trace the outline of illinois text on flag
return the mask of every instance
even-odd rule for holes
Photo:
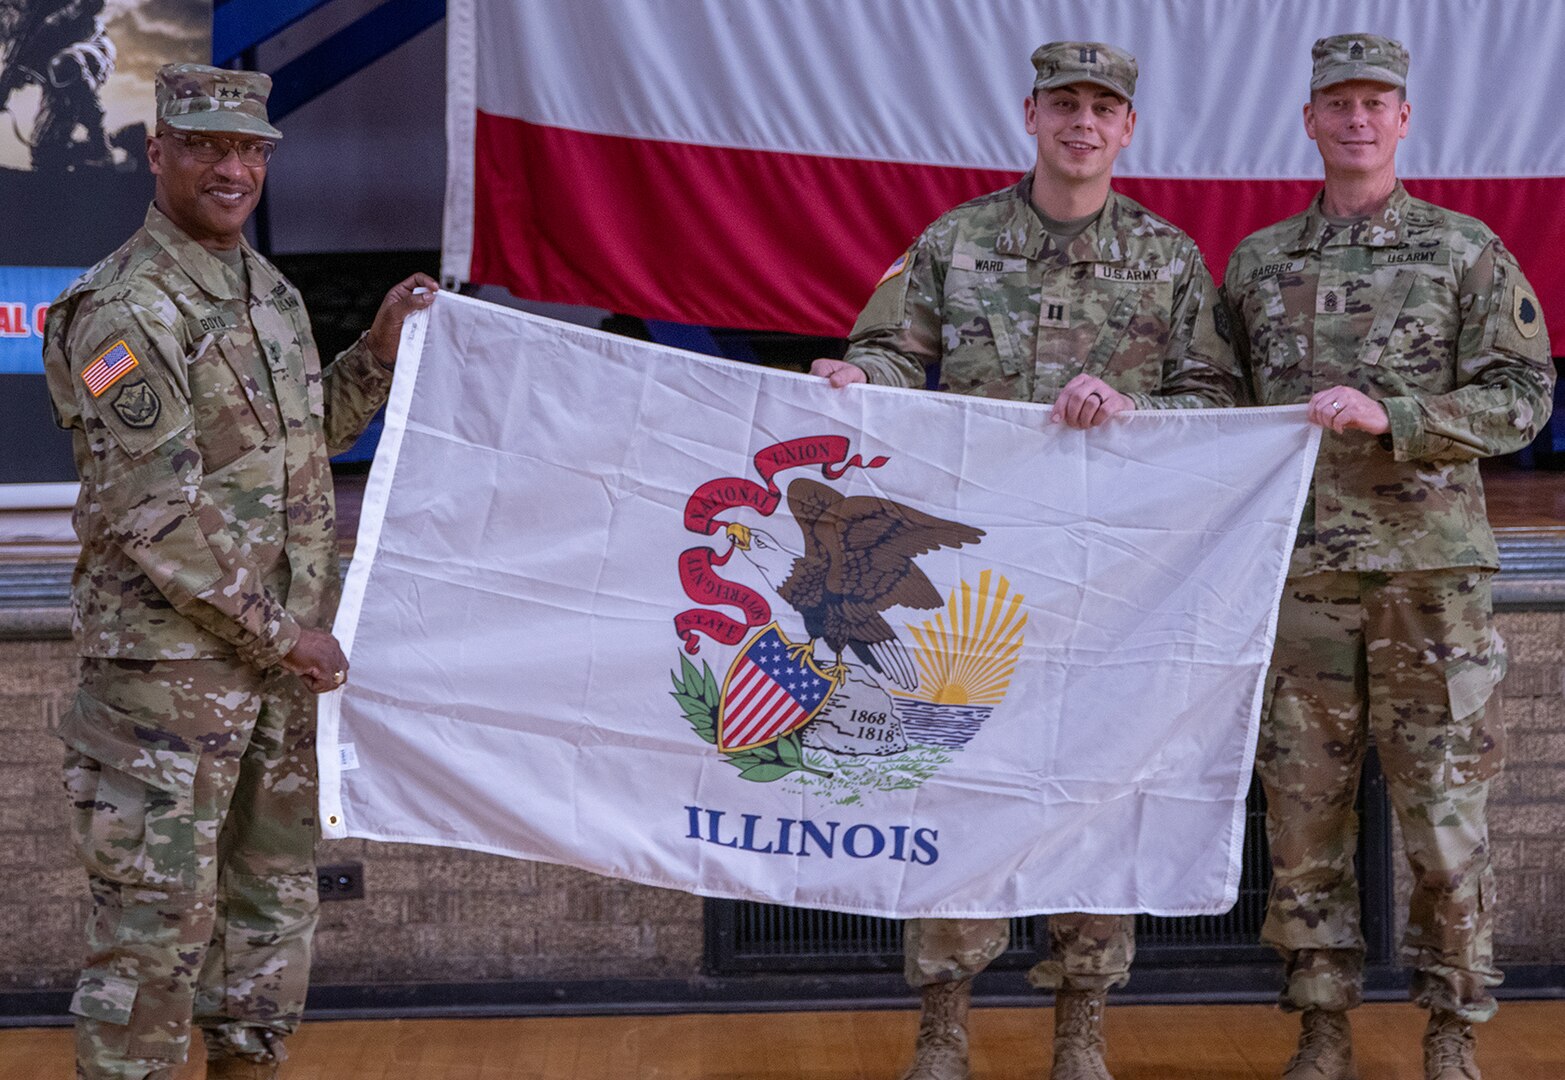
[[[1087,433],[1048,423],[1045,407],[863,386],[835,392],[823,380],[709,359],[520,314],[445,293],[408,327],[337,631],[352,656],[354,680],[324,702],[320,738],[323,819],[327,834],[458,846],[556,862],[694,892],[895,916],[992,916],[1055,910],[1209,913],[1230,907],[1237,889],[1245,796],[1278,596],[1317,441],[1300,408],[1137,413]]]

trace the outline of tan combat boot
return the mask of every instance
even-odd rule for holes
[[[277,1080],[279,1065],[275,1062],[261,1063],[230,1056],[208,1059],[206,1076],[207,1080]]]
[[[1351,1035],[1346,1012],[1311,1009],[1304,1010],[1301,1020],[1301,1030],[1297,1050],[1284,1071],[1283,1080],[1358,1080],[1353,1061]]]
[[[922,1011],[913,1063],[903,1075],[902,1080],[969,1080],[968,1034],[966,1024],[971,992],[971,978],[925,986],[922,991]]]
[[[1105,993],[1061,988],[1056,993],[1054,1011],[1055,1029],[1050,1080],[1113,1080],[1104,1063],[1105,1041],[1102,1030],[1103,1013],[1106,1003]]]
[[[1475,1037],[1471,1024],[1455,1014],[1441,1010],[1432,1010],[1423,1040],[1424,1072],[1426,1080],[1482,1080],[1474,1057]]]

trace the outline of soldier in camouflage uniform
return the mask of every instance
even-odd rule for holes
[[[1415,880],[1402,956],[1414,969],[1413,998],[1432,1013],[1425,1038],[1425,1071],[1430,1080],[1477,1080],[1471,1024],[1495,1012],[1492,922],[1495,899],[1484,816],[1489,787],[1502,762],[1502,730],[1492,692],[1504,670],[1504,651],[1492,625],[1489,579],[1498,564],[1476,461],[1525,447],[1549,415],[1554,373],[1538,300],[1510,254],[1484,224],[1411,197],[1395,178],[1395,149],[1407,130],[1406,52],[1398,42],[1365,33],[1318,40],[1305,123],[1325,162],[1325,189],[1305,212],[1248,237],[1233,254],[1224,281],[1261,404],[1309,403],[1309,419],[1327,428],[1284,593],[1258,753],[1258,771],[1265,787],[1274,876],[1264,935],[1286,958],[1283,1008],[1303,1011],[1299,1050],[1285,1073],[1288,1080],[1335,1080],[1354,1076],[1346,1012],[1360,1003],[1364,948],[1353,863],[1358,824],[1353,807],[1367,740],[1374,736]]]
[[[44,350],[47,380],[60,423],[71,431],[82,488],[73,521],[83,547],[73,586],[74,632],[82,659],[79,697],[60,725],[75,841],[92,890],[87,961],[70,1008],[77,1018],[78,1076],[87,1080],[172,1080],[186,1056],[192,1016],[204,1030],[211,1078],[272,1077],[303,1007],[316,905],[314,695],[344,684],[348,664],[328,629],[337,597],[338,563],[328,453],[348,447],[387,396],[404,316],[428,303],[429,279],[419,274],[390,290],[368,333],[323,372],[297,290],[240,239],[279,133],[266,121],[267,76],[178,64],[157,74],[158,130],[146,144],[156,192],[143,229],[59,297],[48,312]]]
[[[845,361],[817,360],[812,370],[838,386],[864,382],[1053,404],[1049,420],[1088,429],[1130,409],[1232,406],[1240,386],[1220,299],[1195,244],[1183,232],[1110,188],[1113,161],[1133,134],[1136,61],[1121,49],[1099,43],[1057,42],[1035,51],[1036,86],[1024,105],[1026,126],[1037,142],[1036,166],[1014,186],[961,205],[934,222],[888,270],[856,322]],[[1052,957],[1029,974],[1034,985],[1056,990],[1054,1080],[1106,1079],[1101,1022],[1106,992],[1126,982],[1134,952],[1132,915],[1058,914],[1050,919]],[[922,919],[907,924],[906,976],[924,995],[916,1059],[905,1080],[953,1080],[969,1075],[965,1020],[972,978],[1008,946],[1008,919]]]

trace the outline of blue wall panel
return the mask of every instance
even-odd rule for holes
[[[41,374],[42,318],[48,304],[82,272],[80,268],[58,267],[0,267],[0,374]]]

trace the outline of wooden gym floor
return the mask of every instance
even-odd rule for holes
[[[307,1023],[290,1042],[291,1057],[280,1072],[282,1080],[880,1080],[896,1080],[909,1059],[917,1014],[901,1011],[758,1013],[463,1020],[326,1021]],[[1108,1058],[1116,1080],[1276,1080],[1293,1048],[1298,1021],[1267,1005],[1232,1006],[1111,1006],[1107,1014]],[[1505,1002],[1496,1019],[1480,1028],[1479,1060],[1485,1080],[1565,1080],[1565,1001]],[[1044,1080],[1048,1073],[1048,1008],[976,1008],[972,1015],[974,1080]],[[1419,1039],[1425,1015],[1406,1004],[1375,1004],[1354,1013],[1355,1046],[1361,1080],[1422,1080]],[[0,1080],[40,1080],[71,1075],[71,1035],[67,1029],[0,1030]],[[196,1062],[178,1080],[202,1080],[205,1066]]]

